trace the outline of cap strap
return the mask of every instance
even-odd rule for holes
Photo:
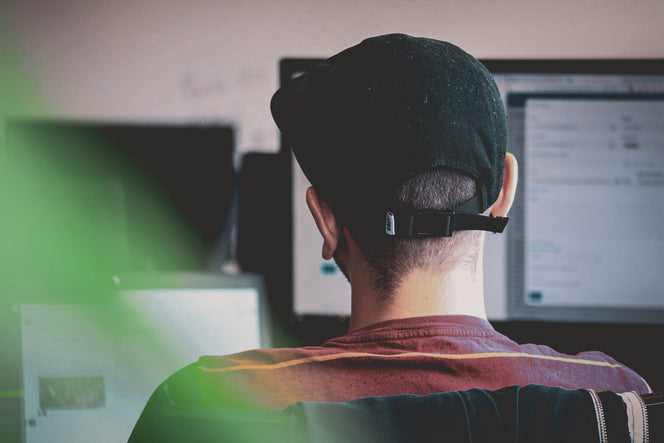
[[[405,237],[450,237],[454,231],[471,230],[480,230],[498,233],[503,231],[508,221],[508,217],[497,217],[468,213],[458,213],[457,210],[465,209],[478,203],[469,201],[447,211],[387,211],[386,216],[385,233],[392,236]]]

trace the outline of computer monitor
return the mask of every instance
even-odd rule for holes
[[[22,348],[23,419],[16,426],[24,425],[23,436],[25,443],[126,442],[151,394],[168,376],[204,355],[223,355],[272,345],[262,277],[248,274],[232,275],[193,273],[160,274],[116,276],[116,293],[106,298],[59,300],[55,303],[49,301],[22,303],[19,311]]]
[[[231,256],[236,176],[234,165],[234,143],[233,128],[221,125],[199,125],[105,122],[15,118],[5,121],[6,141],[2,167],[19,172],[6,187],[25,190],[26,198],[36,203],[25,218],[49,220],[49,224],[30,226],[35,230],[30,234],[33,238],[50,237],[53,231],[74,232],[85,250],[80,253],[103,255],[111,267],[140,271],[159,270],[199,271],[214,268]],[[43,203],[51,207],[41,209],[37,206]]]
[[[490,320],[541,320],[571,322],[595,322],[664,323],[664,257],[661,253],[664,241],[660,220],[664,211],[664,60],[482,60],[494,75],[505,104],[509,123],[509,149],[519,160],[519,188],[506,232],[502,235],[486,234],[484,279],[487,314]],[[321,259],[321,240],[304,201],[304,191],[309,184],[293,158],[291,184],[293,236],[292,283],[293,311],[297,317],[316,316],[347,316],[350,312],[350,287],[334,264]],[[281,84],[317,63],[321,59],[282,59]],[[283,149],[289,149],[285,139]]]
[[[505,102],[509,125],[509,148],[520,161],[519,191],[512,212],[507,247],[507,310],[509,319],[623,323],[664,323],[664,278],[662,274],[664,235],[660,221],[664,207],[664,60],[484,60],[485,64],[493,73]]]

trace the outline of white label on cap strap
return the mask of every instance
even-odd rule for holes
[[[385,230],[385,234],[394,236],[395,234],[395,228],[394,215],[389,210],[386,214]]]

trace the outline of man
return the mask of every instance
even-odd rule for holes
[[[277,92],[271,101],[274,119],[291,144],[299,163],[312,184],[305,198],[323,239],[322,256],[335,259],[352,285],[352,311],[349,334],[316,347],[258,350],[227,356],[208,356],[174,374],[155,393],[150,403],[279,410],[299,401],[345,401],[362,397],[405,393],[418,394],[475,388],[494,389],[515,385],[539,384],[574,389],[650,392],[646,383],[635,373],[599,351],[567,356],[540,345],[519,345],[494,331],[486,319],[483,300],[482,253],[485,231],[502,232],[515,194],[518,162],[506,150],[506,120],[501,98],[490,73],[474,58],[450,43],[397,34],[371,38],[328,59]]]

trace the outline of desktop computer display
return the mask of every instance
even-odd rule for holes
[[[74,231],[82,247],[81,253],[103,255],[106,263],[115,268],[138,270],[197,270],[209,269],[229,258],[234,212],[233,207],[236,182],[233,129],[227,126],[150,124],[14,118],[4,122],[6,137],[5,167],[20,172],[6,187],[19,187],[32,204],[20,222],[23,228],[32,227],[33,231],[24,233],[35,240],[62,232]],[[32,222],[37,218],[49,219],[48,226]]]
[[[140,277],[119,277],[116,296],[103,299],[26,303],[20,305],[21,324],[24,442],[31,443],[119,442],[126,441],[151,394],[168,376],[204,355],[223,355],[271,345],[262,279],[255,275],[236,276],[189,273],[175,273]]]

